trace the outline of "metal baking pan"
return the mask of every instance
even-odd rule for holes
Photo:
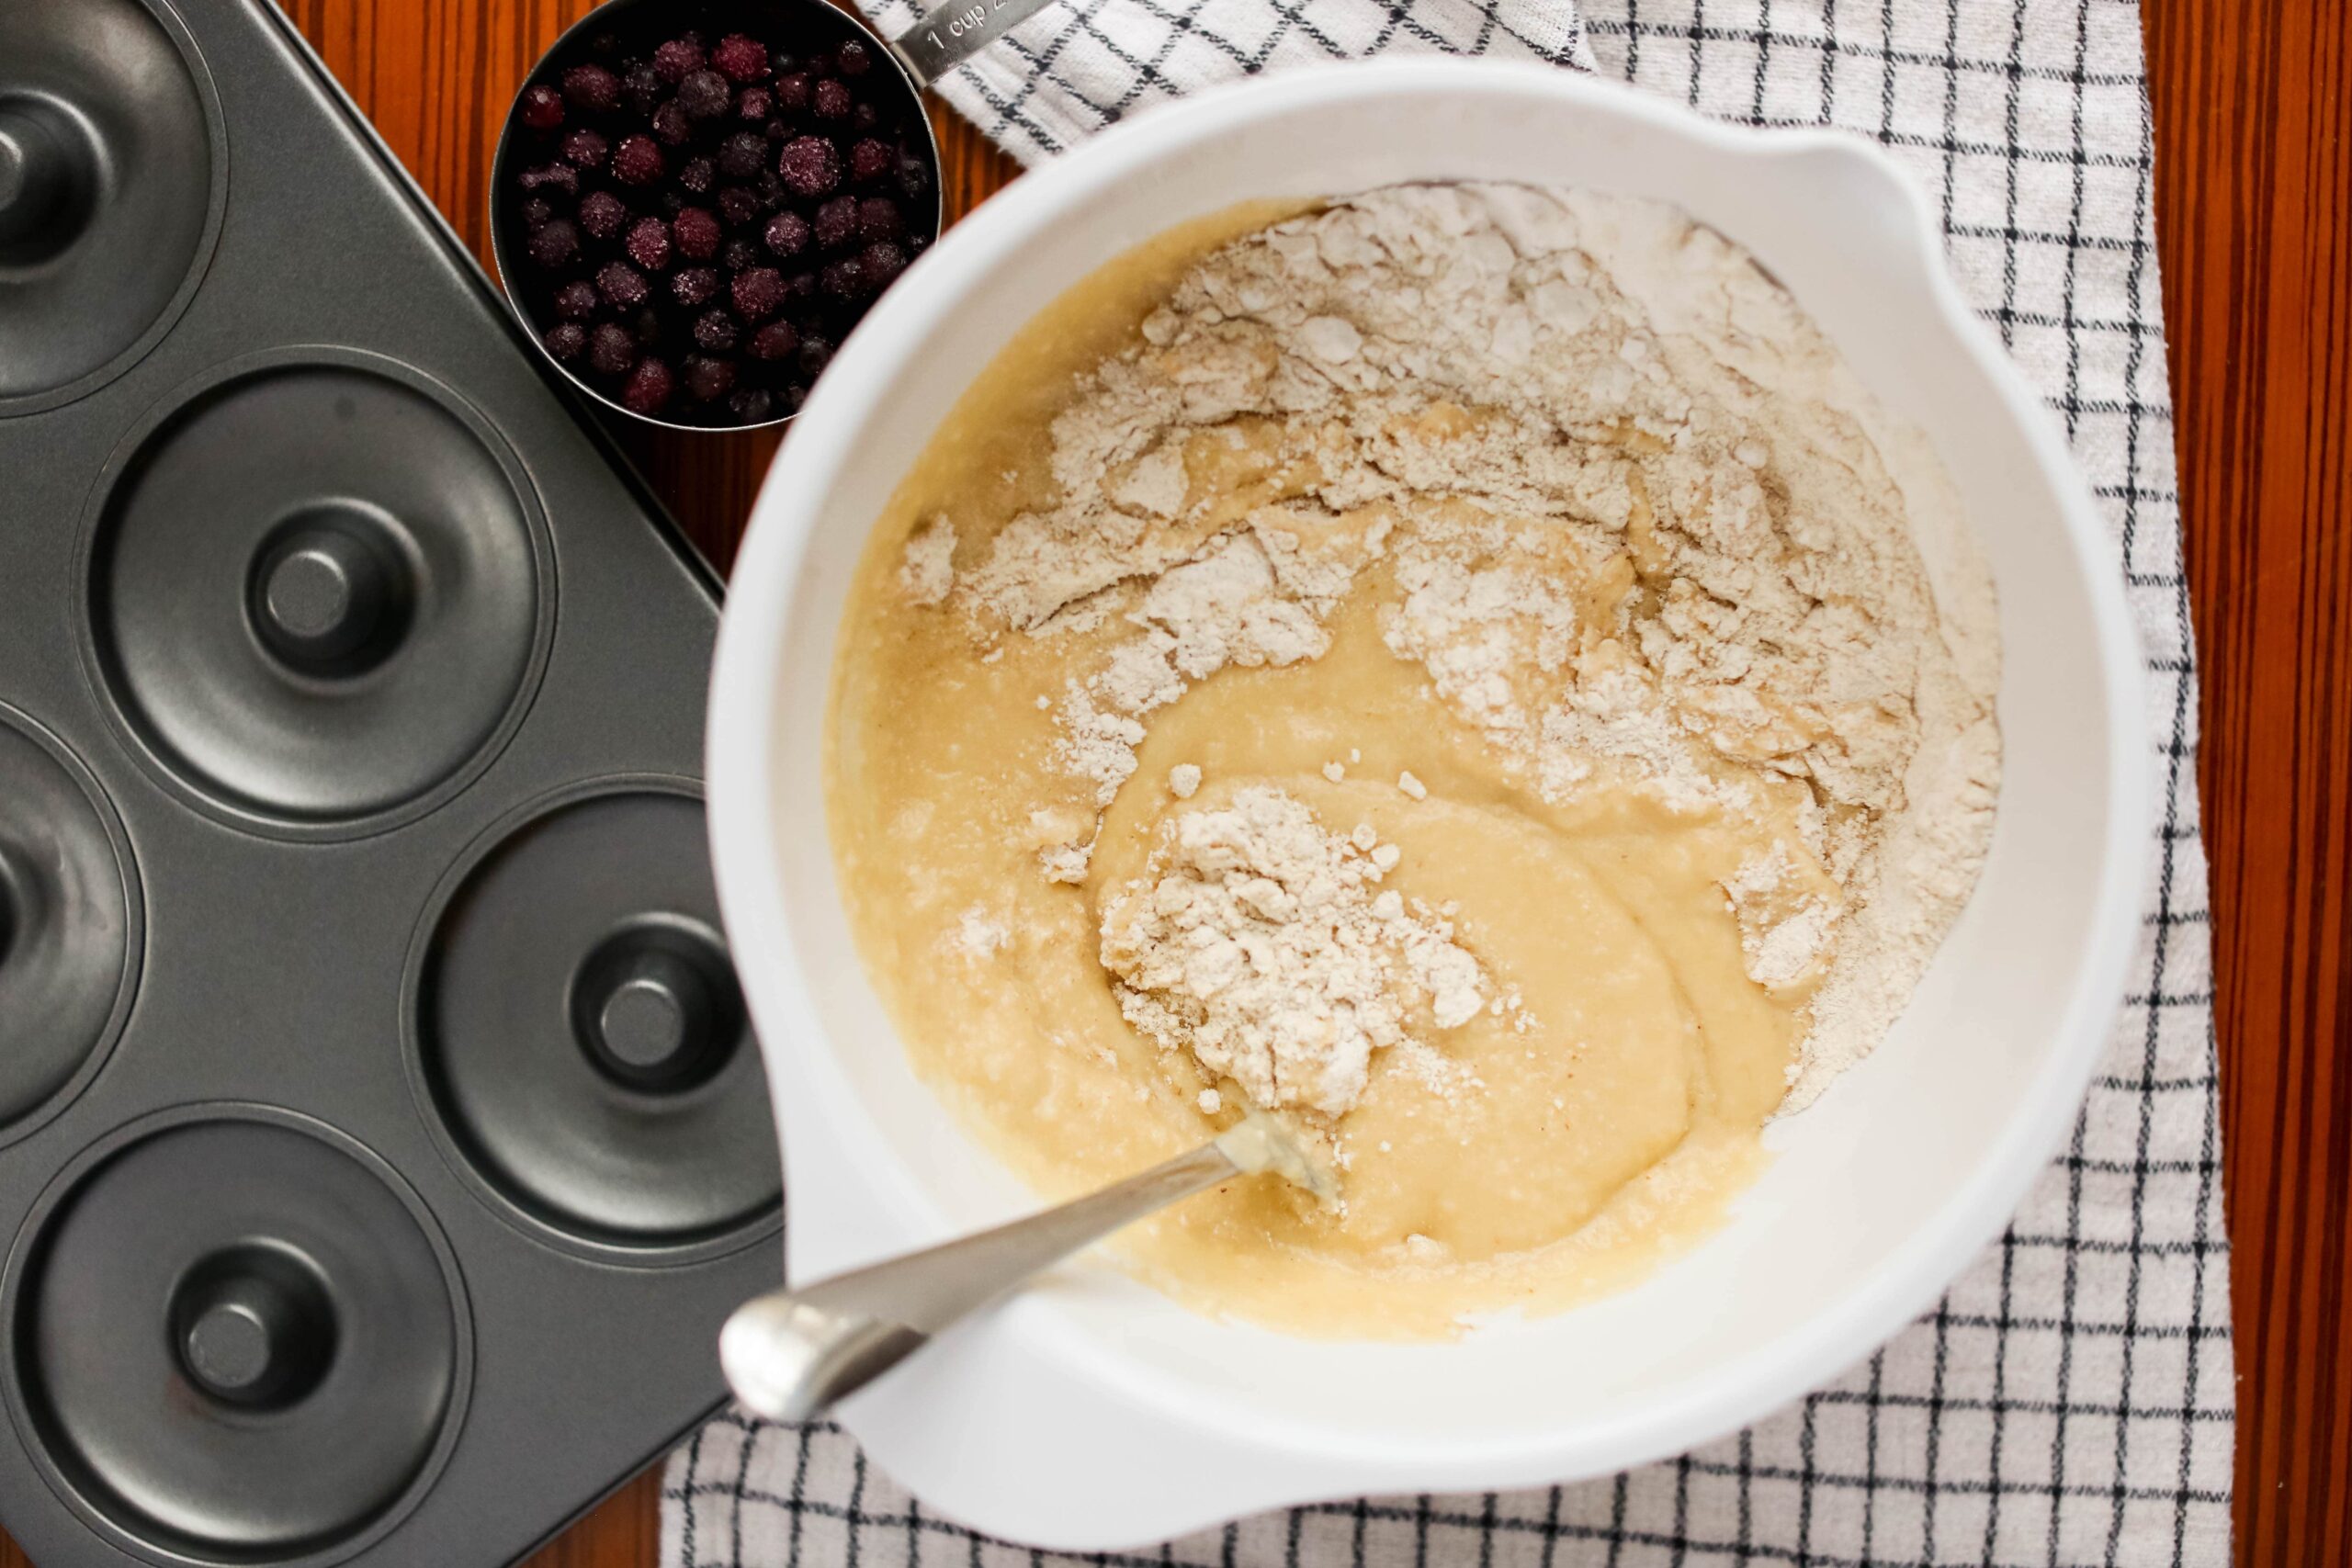
[[[718,586],[602,434],[545,374],[487,280],[274,8],[259,0],[16,0],[0,10],[0,1217],[6,1419],[0,1423],[0,1520],[44,1568],[141,1562],[492,1564],[513,1561],[670,1444],[721,1400],[715,1332],[730,1307],[780,1277],[781,1188],[761,1070],[718,927],[697,782]]]

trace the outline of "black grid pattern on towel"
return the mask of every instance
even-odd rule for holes
[[[1565,63],[1588,63],[1577,9],[1567,0],[1066,0],[1034,17],[943,81],[938,89],[954,106],[1025,164],[1059,152],[1123,116],[1170,97],[1221,82],[1306,63],[1413,52],[1482,54]],[[884,0],[867,6],[886,32],[908,27],[936,6],[936,0]]]
[[[2137,976],[2071,1145],[2038,1182],[2009,1231],[1930,1313],[1834,1385],[1743,1432],[1677,1460],[1595,1483],[1501,1495],[1376,1499],[1272,1513],[1139,1552],[1067,1559],[977,1537],[925,1512],[829,1423],[797,1429],[722,1416],[673,1461],[664,1495],[664,1568],[1065,1568],[1074,1561],[1125,1568],[1713,1568],[1744,1563],[1999,1568],[2221,1564],[2228,1561],[2233,1406],[2212,1027],[2206,873],[2193,785],[2197,709],[2153,235],[2151,155],[2137,6],[2131,0],[1588,0],[1584,15],[1598,67],[1730,119],[1858,129],[1892,147],[1937,200],[1962,284],[2061,416],[2100,500],[2150,661],[2150,731],[2163,784]],[[1465,46],[1526,37],[1529,14],[1551,9],[1555,28],[1532,51],[1564,59],[1577,34],[1557,7],[1449,0],[1264,4],[1258,0],[1082,0],[1075,15],[1038,20],[991,100],[957,102],[1016,148],[1052,150],[1152,95],[1273,62],[1293,31],[1324,52],[1362,52],[1356,20],[1376,17],[1380,39],[1416,32]],[[1142,62],[1120,93],[1078,92],[1056,73],[1084,49]],[[1262,12],[1283,19],[1250,36],[1208,36],[1218,17]]]

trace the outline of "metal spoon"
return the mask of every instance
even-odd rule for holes
[[[743,1404],[761,1416],[784,1422],[808,1419],[897,1364],[936,1334],[1069,1255],[1142,1217],[1239,1174],[1276,1173],[1329,1202],[1337,1195],[1332,1175],[1312,1160],[1284,1126],[1254,1111],[1210,1143],[1083,1198],[995,1228],[816,1282],[755,1298],[733,1313],[719,1335],[720,1361],[728,1381]]]

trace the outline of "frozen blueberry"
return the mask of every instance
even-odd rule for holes
[[[608,303],[618,309],[630,309],[640,305],[647,297],[650,288],[643,276],[626,263],[616,261],[606,264],[597,271],[595,281],[598,291]]]
[[[677,177],[677,184],[686,192],[696,195],[707,194],[716,185],[718,172],[714,159],[699,156],[688,160],[680,169]]]
[[[812,229],[808,220],[797,212],[784,211],[775,215],[766,225],[763,237],[767,248],[779,257],[796,254],[807,247],[812,236]]]
[[[693,323],[692,334],[696,344],[707,353],[723,354],[734,349],[740,335],[740,325],[734,317],[723,309],[712,309],[698,316]]]
[[[854,78],[866,74],[873,63],[872,52],[865,43],[854,39],[843,43],[836,52],[836,68],[842,76]]]
[[[765,389],[745,388],[737,390],[729,398],[728,412],[737,423],[748,425],[768,423],[774,416],[774,402],[771,395]]]
[[[850,117],[851,130],[861,135],[872,133],[880,126],[881,115],[875,105],[866,101],[858,101],[853,107]]]
[[[659,312],[649,305],[636,313],[632,322],[635,338],[640,346],[650,348],[661,340],[662,333],[662,323]]]
[[[598,297],[594,286],[584,279],[576,279],[564,285],[554,296],[553,306],[557,316],[571,321],[584,321],[594,315],[598,303]]]
[[[849,242],[857,233],[859,220],[859,203],[854,197],[842,196],[822,203],[815,211],[811,227],[818,244],[826,249],[835,249]]]
[[[654,51],[652,61],[653,69],[664,80],[673,84],[682,83],[686,76],[702,68],[706,61],[705,51],[698,36],[689,34],[663,42]]]
[[[595,191],[582,198],[579,209],[580,225],[592,236],[600,240],[610,240],[619,233],[629,220],[628,209],[610,192]]]
[[[670,226],[659,219],[649,217],[639,220],[628,231],[624,248],[629,259],[638,266],[649,272],[661,272],[670,262],[673,247]]]
[[[904,232],[904,221],[898,204],[886,197],[870,197],[859,201],[857,209],[857,230],[859,237],[869,242],[897,239]]]
[[[815,272],[799,272],[788,277],[786,285],[787,299],[803,300],[814,299],[818,291],[818,279]]]
[[[596,63],[584,63],[570,68],[562,77],[562,95],[572,106],[595,112],[609,112],[619,106],[621,84],[611,69]]]
[[[682,268],[672,276],[671,283],[673,296],[681,306],[692,308],[706,304],[718,293],[720,276],[716,269],[707,267]]]
[[[663,80],[650,63],[641,61],[631,63],[622,74],[623,93],[631,108],[639,116],[650,116],[663,98],[666,90]]]
[[[526,251],[533,262],[540,267],[551,270],[563,266],[577,255],[581,241],[578,227],[569,220],[554,219],[530,233],[526,241]]]
[[[556,89],[544,84],[534,84],[525,89],[520,101],[520,117],[524,124],[534,130],[549,130],[560,126],[564,118],[564,99]]]
[[[820,286],[822,292],[834,299],[846,301],[861,299],[870,292],[862,260],[855,255],[829,263],[820,275]]]
[[[793,355],[798,344],[798,333],[791,322],[778,320],[763,326],[752,335],[747,350],[753,358],[763,361],[780,361]]]
[[[605,137],[594,130],[580,127],[568,133],[561,143],[561,155],[564,161],[583,171],[592,171],[602,166],[607,155],[608,145]]]
[[[735,380],[735,367],[729,361],[703,355],[693,355],[684,362],[685,384],[688,394],[695,401],[709,402],[723,398],[732,389]]]
[[[733,101],[733,94],[725,78],[714,71],[705,69],[691,73],[679,84],[676,100],[688,115],[698,119],[711,118],[727,112]]]
[[[710,63],[719,73],[739,84],[754,82],[766,77],[770,69],[767,47],[747,35],[738,33],[726,36],[710,54]]]
[[[767,161],[765,138],[758,132],[744,130],[730,134],[721,142],[717,161],[718,171],[729,179],[740,181],[752,179]]]
[[[778,155],[777,171],[792,192],[810,199],[830,194],[838,184],[841,176],[840,158],[831,141],[820,137],[802,136],[786,142]]]
[[[933,183],[933,173],[928,164],[921,157],[909,153],[901,153],[898,171],[898,183],[902,192],[910,197],[918,197],[930,190]]]
[[[896,278],[908,265],[907,254],[899,244],[889,240],[877,240],[867,246],[859,256],[868,288],[877,291]]]
[[[663,173],[664,160],[660,147],[650,138],[639,133],[623,138],[613,154],[611,166],[614,176],[624,184],[647,185],[658,180]]]
[[[568,321],[560,323],[546,333],[543,340],[548,353],[559,361],[568,362],[579,356],[588,344],[588,330],[576,321]]]
[[[707,260],[715,255],[722,241],[722,231],[718,218],[706,209],[687,208],[679,212],[672,223],[672,237],[679,253],[689,259]]]
[[[738,275],[731,284],[731,298],[737,313],[748,321],[761,321],[775,314],[786,299],[786,290],[783,276],[773,267],[754,266]]]
[[[877,178],[893,169],[896,162],[896,152],[886,143],[875,138],[866,138],[854,143],[850,152],[849,164],[852,178],[862,182]]]
[[[555,206],[544,197],[534,196],[524,202],[519,209],[519,216],[527,230],[534,230],[547,223],[555,214]]]
[[[662,105],[652,115],[650,122],[654,135],[664,144],[674,147],[683,145],[691,139],[693,129],[691,118],[674,99]]]
[[[780,109],[791,113],[804,112],[810,107],[812,80],[806,72],[795,72],[778,76],[774,88],[776,105]]]
[[[786,118],[780,115],[768,121],[765,127],[765,134],[771,142],[779,144],[792,134],[792,128]]]
[[[799,346],[797,363],[802,373],[811,378],[820,374],[830,362],[834,351],[834,345],[830,340],[820,335],[811,333],[804,336]]]
[[[836,120],[847,118],[851,111],[853,99],[847,85],[834,77],[817,82],[811,95],[811,111],[820,119]]]
[[[749,239],[739,236],[726,242],[721,250],[720,258],[722,265],[730,271],[738,272],[759,265],[759,250]]]
[[[656,414],[669,402],[674,389],[674,378],[668,366],[659,358],[649,357],[639,363],[630,374],[622,394],[622,401],[630,411],[644,415]]]
[[[636,362],[638,350],[634,339],[627,329],[614,322],[604,322],[591,332],[587,349],[589,364],[594,370],[606,377],[626,374]]]
[[[574,195],[578,189],[578,171],[568,164],[554,163],[525,170],[517,178],[522,189],[532,191],[550,188]]]
[[[774,96],[769,87],[755,85],[744,88],[737,96],[736,112],[739,118],[750,124],[763,124],[769,120],[774,111]]]
[[[717,203],[720,217],[730,226],[741,227],[750,223],[761,214],[761,204],[756,194],[748,188],[739,186],[727,187],[718,193]]]
[[[664,214],[673,217],[685,207],[685,197],[674,189],[664,189],[658,197],[659,203]]]

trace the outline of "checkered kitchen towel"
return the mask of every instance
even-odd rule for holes
[[[2233,1401],[2212,1034],[2206,871],[2194,791],[2195,692],[2151,211],[2151,146],[2135,0],[1586,0],[1582,23],[1566,0],[1076,0],[1046,12],[943,85],[948,99],[1024,160],[1053,153],[1137,106],[1206,83],[1295,62],[1430,48],[1589,63],[1729,119],[1852,128],[1886,142],[1935,195],[1961,282],[2064,421],[2102,504],[2150,660],[2151,738],[2165,782],[2135,979],[2072,1145],[2035,1186],[2007,1236],[1972,1268],[1939,1307],[1833,1386],[1748,1430],[1671,1462],[1564,1489],[1337,1504],[1263,1516],[1108,1562],[1232,1568],[1566,1568],[1682,1564],[2222,1564],[2229,1559]],[[663,1568],[816,1568],[1063,1563],[972,1535],[925,1512],[831,1425],[782,1428],[729,1415],[708,1425],[671,1464],[663,1498]],[[911,21],[908,0],[888,0],[885,25]]]

